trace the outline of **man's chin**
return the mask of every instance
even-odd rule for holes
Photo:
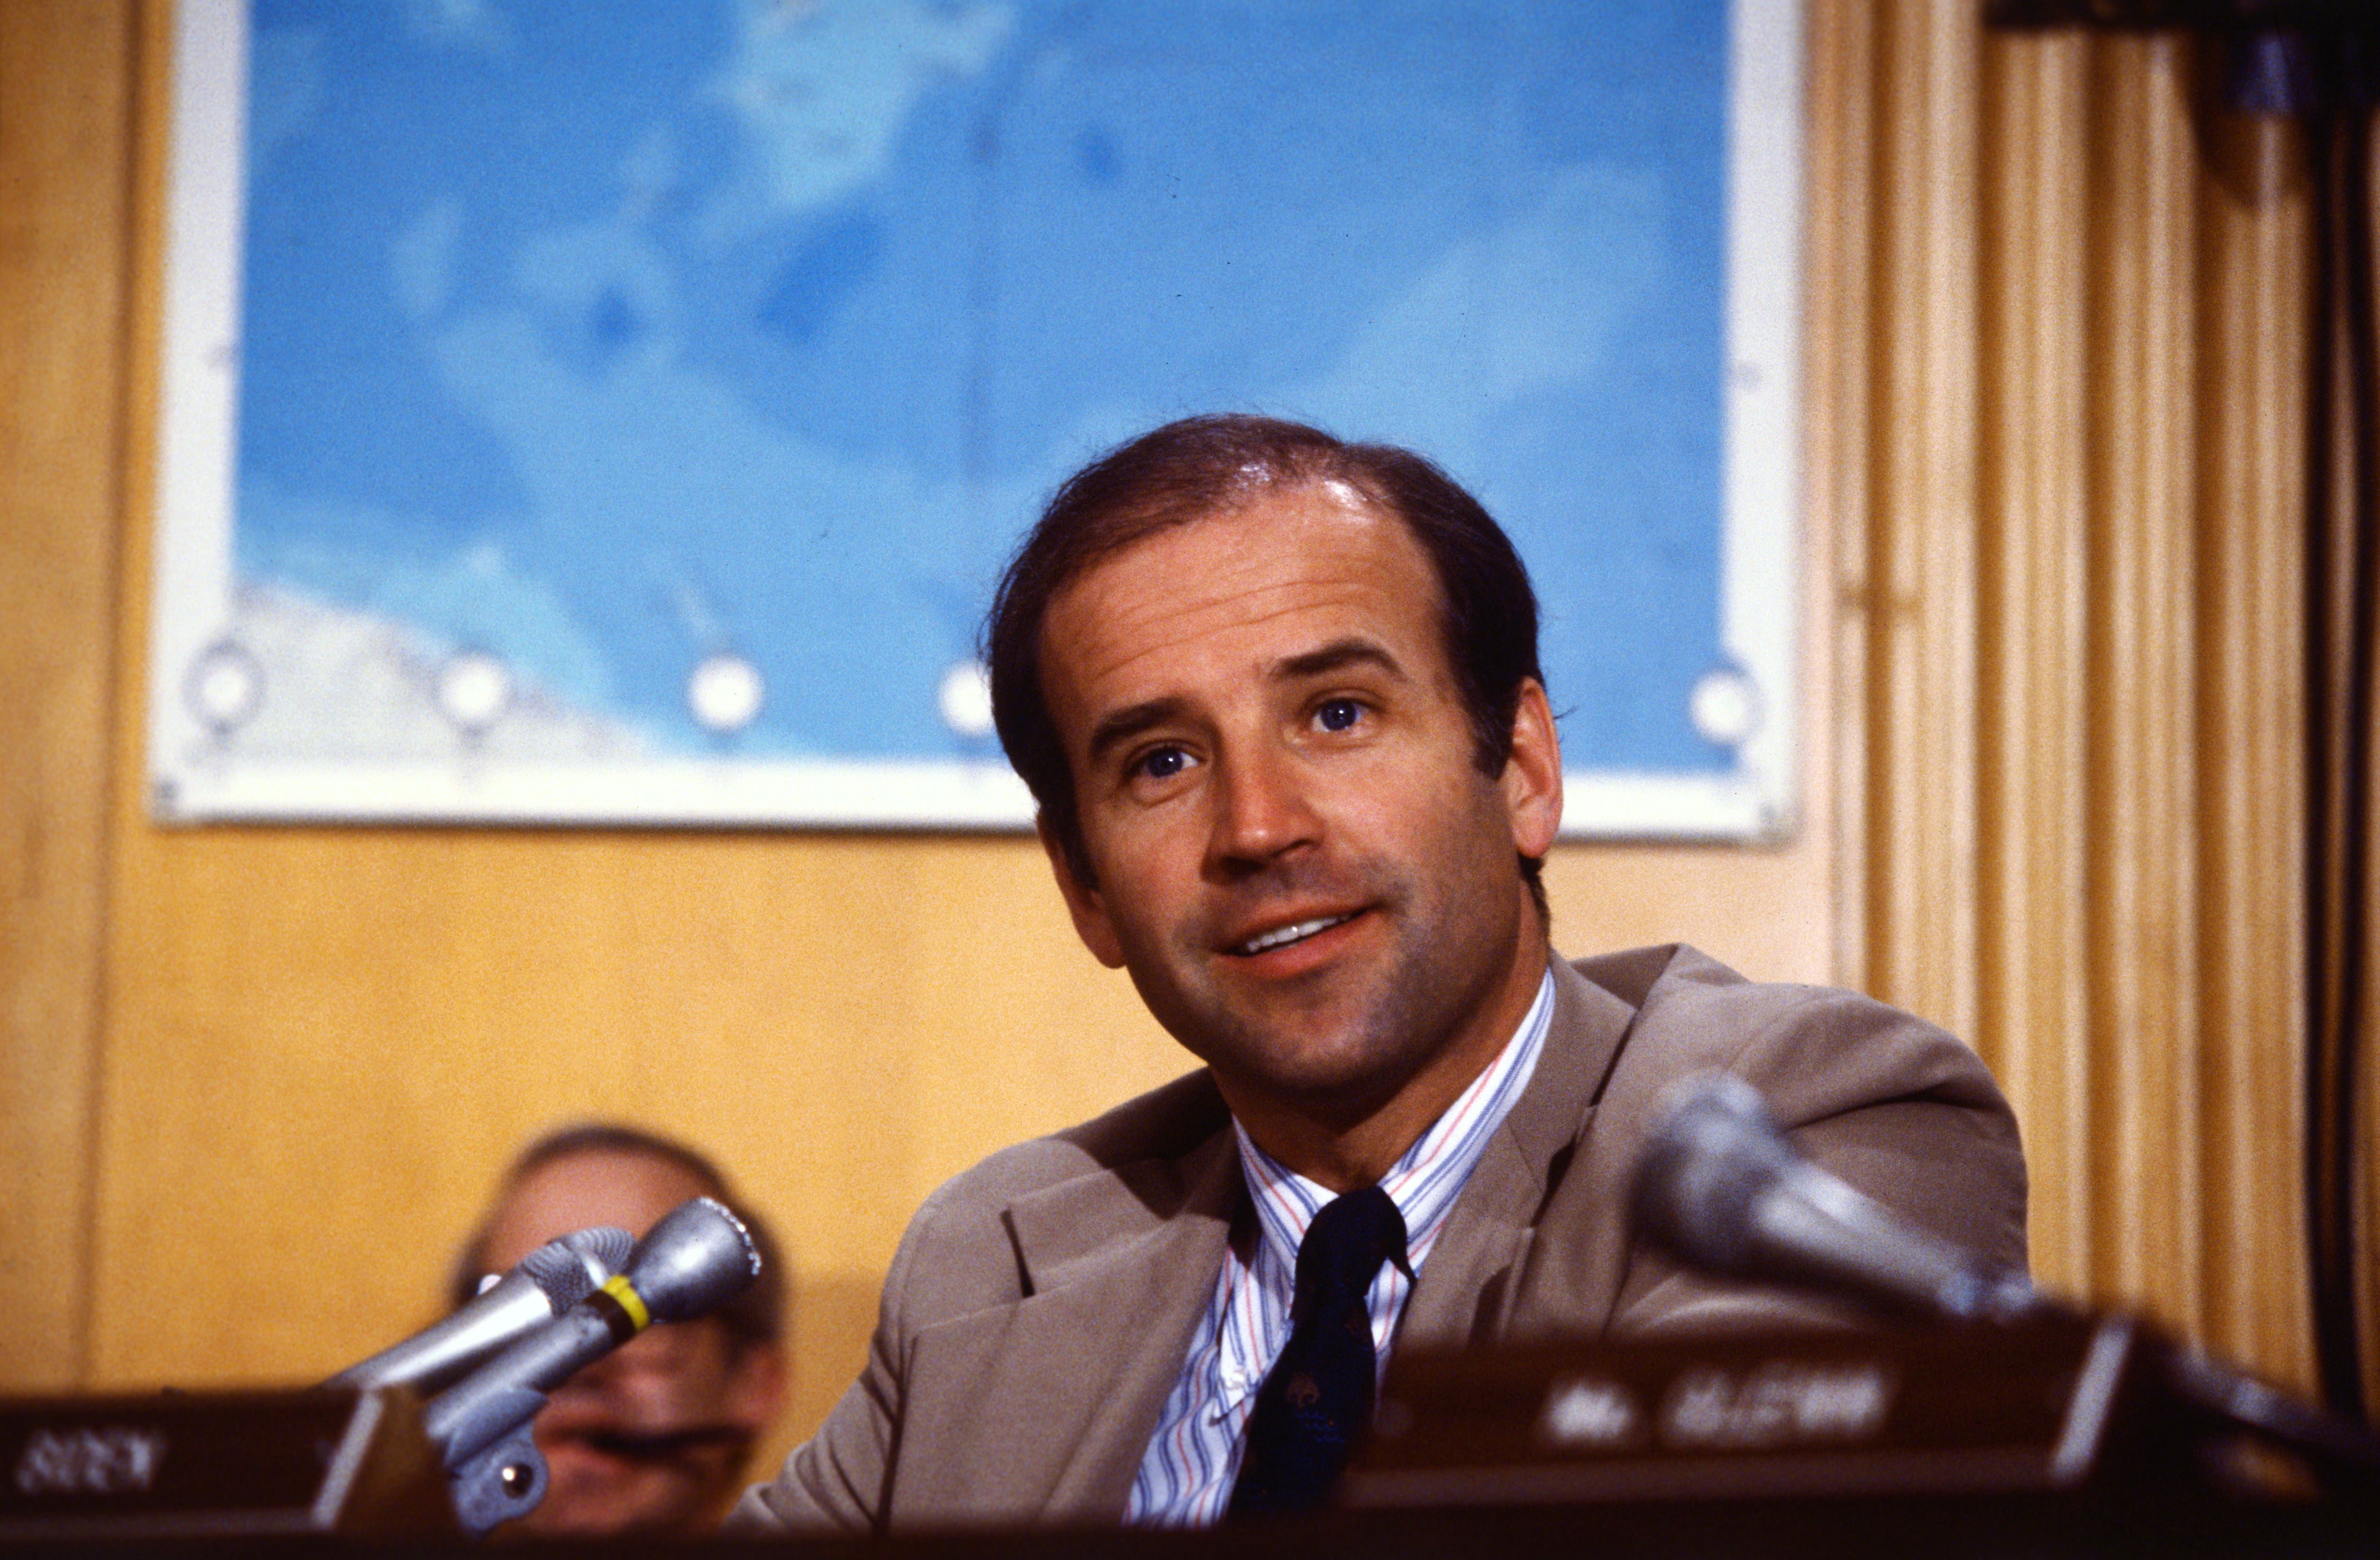
[[[1337,1131],[1349,1129],[1370,1118],[1400,1092],[1415,1069],[1367,1051],[1361,1044],[1328,1043],[1300,1047],[1289,1045],[1253,1052],[1218,1048],[1208,1059],[1228,1096],[1263,1101]]]

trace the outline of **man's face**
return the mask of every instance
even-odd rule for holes
[[[775,1412],[781,1394],[781,1361],[773,1349],[757,1346],[737,1349],[719,1321],[705,1319],[653,1327],[556,1388],[534,1424],[534,1438],[549,1468],[548,1493],[520,1527],[531,1532],[596,1534],[638,1531],[697,1531],[708,1527],[740,1480],[752,1440]],[[545,1241],[577,1229],[612,1225],[639,1237],[669,1211],[707,1189],[677,1165],[648,1154],[592,1150],[551,1160],[519,1181],[491,1225],[484,1260],[492,1272],[504,1272]]]
[[[1400,520],[1373,513],[1347,488],[1328,483],[1266,492],[1245,506],[1157,533],[1099,563],[1054,596],[1044,621],[1040,675],[1075,780],[1083,840],[1096,883],[1079,883],[1051,851],[1080,934],[1103,963],[1126,968],[1154,1016],[1210,1066],[1237,1115],[1266,1142],[1260,1120],[1282,1111],[1342,1130],[1404,1099],[1446,1103],[1491,1058],[1532,999],[1544,965],[1543,932],[1517,869],[1516,853],[1542,854],[1560,819],[1559,753],[1540,688],[1526,685],[1512,762],[1500,776],[1483,775],[1439,629],[1439,589],[1427,556]]]

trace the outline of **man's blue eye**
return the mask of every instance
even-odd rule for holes
[[[1335,732],[1343,731],[1353,726],[1360,719],[1361,708],[1354,701],[1342,699],[1327,701],[1318,712],[1318,722],[1324,729]]]
[[[1180,748],[1167,747],[1152,750],[1142,758],[1138,766],[1141,773],[1151,778],[1165,779],[1178,774],[1187,765],[1187,756]]]

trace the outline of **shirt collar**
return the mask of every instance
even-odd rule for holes
[[[1498,1054],[1380,1179],[1407,1225],[1407,1272],[1418,1271],[1491,1137],[1526,1088],[1543,1046],[1554,1005],[1554,981],[1548,965],[1529,1009]],[[1293,1272],[1297,1249],[1315,1213],[1336,1194],[1289,1169],[1260,1148],[1234,1117],[1233,1126],[1263,1243]]]

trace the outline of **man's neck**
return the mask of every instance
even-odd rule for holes
[[[1511,1043],[1534,1003],[1552,953],[1541,937],[1532,940],[1537,957],[1518,957],[1488,1011],[1449,1039],[1450,1043],[1376,1105],[1359,1106],[1342,1115],[1276,1098],[1251,1097],[1219,1077],[1218,1082],[1232,1113],[1257,1145],[1283,1166],[1337,1194],[1377,1183]]]

